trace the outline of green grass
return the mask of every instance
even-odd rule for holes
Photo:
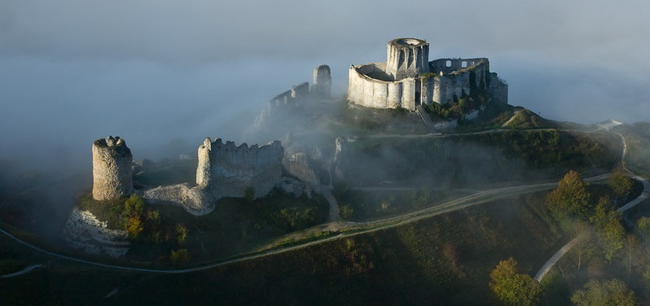
[[[32,273],[21,280],[0,281],[0,292],[9,302],[25,298],[26,292],[38,291],[43,294],[31,298],[35,303],[56,302],[67,304],[82,304],[95,303],[113,289],[118,288],[118,293],[105,302],[118,304],[127,303],[203,304],[207,303],[236,304],[250,303],[293,304],[317,303],[336,304],[483,304],[492,299],[487,285],[489,272],[499,260],[512,256],[527,273],[540,260],[540,256],[560,238],[550,229],[555,225],[546,223],[539,213],[543,194],[532,194],[525,197],[514,197],[438,216],[390,229],[340,239],[281,254],[194,273],[177,275],[148,274],[100,269],[77,264],[73,267],[55,260],[48,269]]]

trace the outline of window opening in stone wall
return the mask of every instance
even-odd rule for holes
[[[467,61],[463,61],[461,64],[462,68],[467,68]]]
[[[447,60],[445,64],[447,68],[451,67],[452,63],[450,60]]]

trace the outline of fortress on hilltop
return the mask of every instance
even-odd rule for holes
[[[310,196],[312,191],[319,193],[322,177],[330,183],[331,177],[323,176],[318,172],[324,169],[320,147],[312,148],[299,142],[286,141],[287,153],[278,140],[262,146],[242,144],[237,147],[232,141],[224,142],[218,137],[214,142],[208,137],[198,149],[198,163],[196,173],[196,184],[186,183],[134,191],[133,185],[132,154],[122,138],[110,136],[93,142],[93,198],[97,200],[109,200],[128,196],[136,192],[146,199],[180,206],[190,213],[196,215],[203,215],[213,211],[216,201],[225,197],[265,197],[275,186],[297,197],[306,194]],[[466,97],[484,96],[484,101],[496,100],[507,104],[507,84],[490,71],[488,58],[456,59],[440,59],[428,62],[429,45],[426,41],[413,38],[399,38],[388,42],[387,62],[351,66],[349,70],[349,83],[347,99],[352,103],[373,108],[403,108],[412,111],[419,110],[421,118],[427,122],[419,107],[435,103],[445,105]],[[322,111],[321,104],[314,102],[330,101],[332,80],[330,66],[320,65],[313,70],[313,85],[304,82],[272,98],[253,124],[250,134],[277,137],[270,134],[272,120],[281,121],[278,126],[290,130],[294,122],[288,119],[304,119],[300,126],[312,124],[315,116],[303,116],[305,110]],[[337,154],[335,164],[339,164],[344,150],[342,142],[337,139]],[[464,114],[464,119],[472,119],[478,115],[480,108]],[[440,124],[450,124],[455,122],[448,121]],[[289,175],[283,178],[283,171]]]
[[[489,62],[487,58],[456,59],[447,58],[439,59],[429,62],[429,44],[423,40],[412,38],[399,38],[388,42],[387,51],[387,62],[365,64],[356,66],[352,65],[349,70],[348,100],[359,105],[375,108],[403,108],[414,112],[418,105],[443,104],[448,104],[456,101],[462,97],[480,93],[487,93],[490,97],[507,104],[508,96],[508,88],[506,83],[498,78],[497,74],[489,71]]]

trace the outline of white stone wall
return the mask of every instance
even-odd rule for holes
[[[279,182],[282,172],[282,160],[284,151],[279,141],[275,141],[260,147],[254,145],[250,147],[245,144],[237,146],[232,142],[226,142],[225,145],[219,137],[212,144],[212,149],[210,153],[211,167],[210,175],[212,182],[210,186],[213,196],[217,199],[224,197],[243,197],[247,188],[251,187],[255,189],[255,198],[265,196]]]
[[[360,66],[351,66],[349,70],[349,76],[348,99],[352,102],[366,107],[377,108],[404,108],[415,111],[415,91],[416,78],[407,78],[397,81],[385,81],[372,78],[363,73],[372,73],[374,69],[381,67],[377,63]]]

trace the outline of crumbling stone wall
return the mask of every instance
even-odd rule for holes
[[[234,142],[229,141],[224,144],[218,137],[210,146],[207,156],[210,167],[206,177],[202,181],[196,180],[199,185],[208,186],[215,199],[226,197],[243,197],[248,188],[254,188],[254,198],[265,196],[280,180],[282,173],[282,160],[284,151],[279,140],[260,147],[257,145],[249,146],[245,143],[235,147]],[[199,151],[206,149],[204,144]],[[210,141],[209,137],[206,142]]]
[[[92,193],[95,200],[109,200],[128,196],[133,193],[132,166],[133,157],[130,150],[126,145],[125,141],[119,137],[115,137],[109,136],[109,137],[96,140],[92,145],[93,163],[93,189]]]
[[[242,144],[238,147],[231,141],[224,143],[219,137],[213,142],[210,138],[206,138],[204,142],[198,149],[198,162],[196,176],[196,186],[192,187],[188,184],[182,184],[167,186],[163,186],[143,191],[142,196],[146,199],[182,206],[188,212],[195,215],[204,215],[213,211],[216,201],[224,197],[230,197],[243,198],[249,189],[254,191],[253,197],[257,198],[265,196],[275,187],[281,184],[282,166],[282,161],[284,150],[279,141],[275,141],[263,146]]]

